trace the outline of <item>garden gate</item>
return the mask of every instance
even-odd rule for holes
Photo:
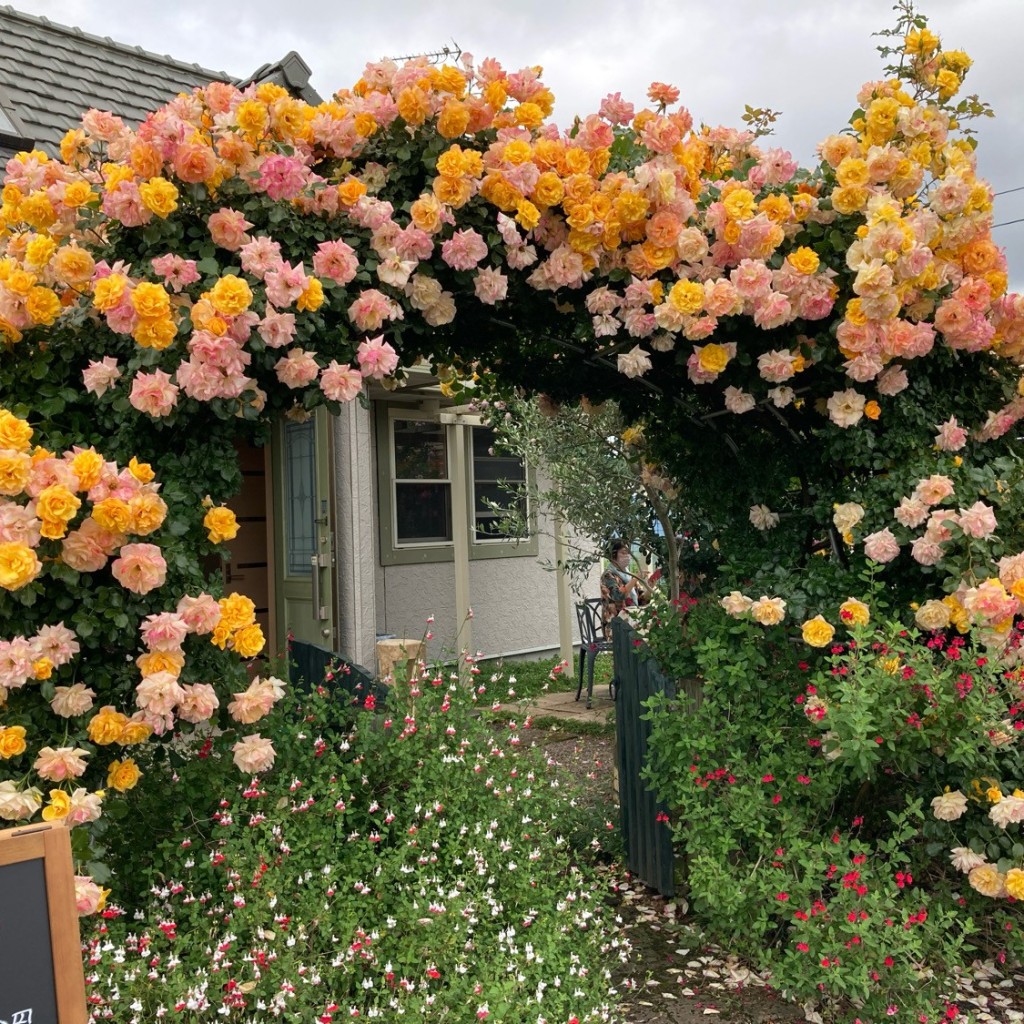
[[[666,897],[674,895],[674,866],[672,841],[666,805],[657,800],[642,777],[651,729],[642,704],[653,695],[663,693],[672,698],[675,694],[674,683],[662,674],[653,658],[641,658],[636,650],[636,633],[620,620],[613,620],[613,652],[616,680],[616,739],[621,827],[628,869],[640,880]]]

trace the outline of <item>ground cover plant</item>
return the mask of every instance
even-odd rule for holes
[[[628,952],[581,852],[593,837],[575,836],[573,801],[561,789],[542,752],[518,741],[523,721],[495,722],[500,681],[464,680],[443,670],[394,689],[382,710],[340,700],[329,685],[286,701],[273,723],[279,762],[267,776],[225,784],[218,799],[207,786],[218,774],[217,754],[207,746],[188,750],[172,773],[165,769],[161,797],[135,798],[155,830],[152,851],[141,865],[131,845],[139,825],[119,818],[111,827],[112,885],[128,901],[100,916],[88,939],[89,998],[94,1020],[147,1021],[165,1016],[180,1020],[442,1019],[547,1022],[612,1020],[615,1000],[609,972]]]

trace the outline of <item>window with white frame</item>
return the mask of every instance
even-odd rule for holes
[[[473,538],[476,543],[492,543],[524,538],[526,534],[511,536],[502,530],[502,522],[512,511],[520,513],[522,521],[526,521],[526,470],[522,458],[501,454],[495,450],[495,432],[489,427],[473,426],[472,433]]]

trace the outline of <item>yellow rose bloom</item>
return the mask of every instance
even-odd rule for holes
[[[79,481],[78,491],[86,492],[99,481],[104,465],[103,457],[92,448],[76,453],[71,462],[72,469]]]
[[[102,500],[94,504],[91,516],[103,529],[113,533],[121,534],[131,532],[132,520],[131,510],[127,502],[119,498],[111,497]]]
[[[878,420],[881,414],[881,408],[878,402],[874,400],[869,400],[864,407],[864,415],[871,420]]]
[[[32,194],[22,201],[19,208],[19,214],[22,220],[31,227],[37,230],[41,230],[49,227],[55,223],[57,216],[54,207],[45,193],[40,191]]]
[[[851,597],[841,604],[839,611],[841,620],[850,625],[861,626],[868,624],[870,618],[870,611],[867,605],[860,601]]]
[[[127,716],[108,705],[103,707],[88,723],[87,730],[89,738],[93,743],[103,746],[118,742],[122,732],[129,720]]]
[[[32,460],[27,453],[2,449],[0,453],[0,495],[11,496],[20,495],[26,487],[32,467]]]
[[[59,820],[65,818],[71,810],[71,803],[69,795],[62,790],[50,790],[50,802],[42,811],[42,818],[47,821]]]
[[[857,212],[866,205],[868,197],[867,189],[860,186],[851,186],[834,190],[831,197],[834,210],[840,214],[847,215]]]
[[[7,449],[19,452],[26,452],[30,449],[33,429],[27,422],[5,409],[0,409],[0,449]]]
[[[235,113],[237,124],[246,133],[256,136],[262,135],[266,131],[269,121],[269,113],[265,104],[257,100],[246,100],[239,105]]]
[[[309,277],[306,289],[301,293],[296,301],[296,308],[301,311],[308,311],[313,312],[320,308],[324,301],[324,293],[321,281],[314,277]]]
[[[31,582],[38,576],[42,569],[42,565],[32,548],[17,542],[0,543],[0,588],[12,591],[17,590]]]
[[[21,755],[26,749],[27,745],[25,740],[26,730],[23,726],[11,726],[7,727],[0,727],[0,758],[9,759]]]
[[[120,792],[124,792],[133,788],[142,776],[142,772],[132,758],[127,758],[122,761],[117,759],[108,766],[107,786]]]
[[[144,742],[152,733],[152,727],[141,721],[127,720],[116,740],[121,746],[134,745]]]
[[[36,268],[43,268],[49,263],[57,248],[56,243],[47,236],[36,236],[25,248],[25,261],[30,265]]]
[[[525,102],[518,105],[513,112],[514,119],[516,124],[530,129],[538,128],[543,123],[544,117],[544,113],[542,109],[538,104],[531,102]]]
[[[126,278],[120,274],[111,274],[95,282],[93,293],[93,305],[102,312],[106,312],[118,306],[122,300],[126,285]]]
[[[671,307],[683,315],[695,315],[700,312],[704,304],[704,289],[700,283],[687,280],[678,280],[669,291],[666,300]]]
[[[245,596],[235,592],[227,597],[221,598],[218,602],[221,612],[221,618],[218,624],[226,627],[229,633],[251,624],[255,621],[255,606],[252,600]]]
[[[133,456],[128,465],[129,471],[133,477],[141,483],[145,484],[153,481],[155,474],[149,463],[141,463]]]
[[[265,645],[265,639],[259,625],[254,623],[243,627],[236,632],[232,639],[232,645],[235,651],[240,657],[248,659],[257,656]]]
[[[832,640],[835,632],[834,627],[829,624],[820,614],[802,624],[801,629],[803,640],[812,647],[821,648],[829,644]]]
[[[528,200],[524,199],[520,199],[516,205],[515,221],[527,231],[533,230],[538,225],[540,218],[540,212],[536,206]]]
[[[129,532],[141,536],[149,535],[161,526],[166,518],[167,510],[166,504],[162,498],[154,492],[143,491],[131,497],[128,503],[128,507],[131,518]]]
[[[1008,895],[1018,900],[1024,900],[1024,870],[1017,868],[1010,868],[1006,874],[1004,884],[1006,891]]]
[[[242,279],[234,275],[226,275],[219,279],[207,296],[217,312],[225,316],[235,316],[248,309],[252,301],[253,295],[249,285]]]
[[[992,786],[985,791],[985,795],[991,804],[997,804],[1004,798],[1000,788],[997,786]]]
[[[936,76],[936,84],[938,87],[940,100],[945,101],[951,98],[959,91],[961,83],[961,79],[955,71],[948,69],[941,69]]]
[[[790,265],[801,274],[808,275],[812,274],[816,272],[820,263],[819,258],[812,248],[802,246],[790,253],[786,258]]]
[[[132,306],[141,318],[149,320],[166,319],[170,316],[170,301],[168,293],[162,284],[150,282],[140,282],[135,287],[131,295]]]
[[[180,676],[185,660],[184,654],[179,651],[152,651],[141,655],[136,659],[136,663],[143,677],[147,677],[160,672],[167,672],[176,677]]]
[[[365,183],[354,177],[350,177],[343,183],[338,185],[337,189],[340,201],[346,206],[352,206],[368,192]]]
[[[34,324],[46,326],[52,325],[59,315],[62,307],[58,296],[49,288],[42,286],[35,286],[30,291],[26,300],[25,308]]]
[[[177,326],[171,318],[159,318],[152,320],[140,319],[132,333],[133,337],[141,347],[162,351],[173,342],[177,334]]]
[[[158,217],[165,218],[177,209],[178,190],[174,184],[162,177],[154,177],[139,187],[139,192],[143,205]]]
[[[469,126],[470,116],[470,111],[466,104],[458,100],[450,99],[445,103],[437,120],[437,130],[439,134],[446,138],[452,139],[463,135]]]
[[[865,186],[869,183],[870,177],[867,162],[860,158],[851,156],[842,160],[836,170],[837,181],[841,187],[846,188],[853,186]]]
[[[68,185],[64,191],[63,202],[66,207],[77,208],[89,202],[92,198],[94,194],[89,183],[85,181],[76,181]]]
[[[749,220],[754,214],[756,210],[756,205],[753,193],[748,189],[740,187],[733,190],[723,199],[723,205],[730,219],[738,221]]]
[[[225,649],[231,637],[231,628],[221,620],[215,627],[211,633],[211,638],[210,643],[222,650]]]
[[[713,373],[722,373],[730,360],[729,352],[725,347],[716,343],[710,343],[702,347],[698,359],[699,366],[704,372]]]
[[[235,514],[231,509],[225,506],[218,506],[209,509],[204,518],[203,525],[207,529],[209,539],[212,543],[217,544],[234,539],[238,532],[238,525]]]

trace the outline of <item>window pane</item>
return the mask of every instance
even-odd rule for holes
[[[284,428],[284,485],[286,560],[289,575],[307,576],[311,574],[311,558],[315,551],[315,422],[311,419],[304,423],[285,423]]]
[[[396,520],[397,530],[396,543],[452,542],[451,492],[449,483],[417,483],[396,483]]]
[[[446,434],[442,424],[411,420],[396,420],[394,426],[395,479],[423,479],[446,480],[448,475]]]
[[[500,522],[504,517],[500,510],[517,508],[525,518],[527,504],[524,486],[526,477],[524,463],[520,458],[492,454],[495,438],[493,430],[483,427],[473,428],[473,472],[475,533],[476,541],[510,539],[500,529]]]

